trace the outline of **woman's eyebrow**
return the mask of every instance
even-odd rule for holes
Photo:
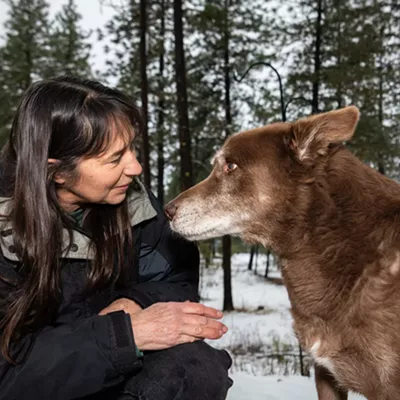
[[[129,146],[130,145],[127,145],[125,146],[119,150],[116,151],[107,157],[107,160],[110,160],[124,153]]]
[[[109,156],[107,157],[107,161],[112,159],[122,154],[130,147],[134,144],[135,144],[136,140],[136,136],[122,148],[116,151]]]

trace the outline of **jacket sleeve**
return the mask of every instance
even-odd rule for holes
[[[17,365],[9,364],[0,353],[0,400],[45,399],[69,400],[86,396],[117,384],[124,380],[124,375],[138,371],[142,366],[142,361],[137,357],[129,315],[120,311],[103,316],[95,316],[77,321],[72,324],[65,324],[53,326],[47,326],[36,333],[27,335],[11,348],[11,354],[17,361]],[[9,285],[0,280],[0,300],[3,300],[9,290]]]
[[[151,220],[141,224],[139,264],[139,282],[135,284],[121,296],[121,292],[118,297],[127,297],[134,301],[144,308],[158,302],[176,301],[181,302],[188,300],[195,302],[199,301],[198,292],[199,268],[199,252],[196,244],[182,238],[172,231],[162,208],[152,193],[149,193],[153,206],[157,211],[157,216]]]

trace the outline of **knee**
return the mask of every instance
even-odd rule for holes
[[[233,382],[229,377],[228,371],[232,364],[232,360],[228,353],[224,350],[219,350],[212,347],[203,341],[199,341],[194,343],[178,346],[174,349],[177,351],[180,364],[184,366],[187,383],[187,387],[192,391],[202,393],[205,399],[225,399],[229,388],[232,386]]]
[[[124,390],[125,396],[130,394],[131,398],[167,400],[168,399],[191,400],[226,400],[228,390],[233,384],[227,373],[232,363],[230,356],[226,351],[213,348],[202,341],[193,343],[180,345],[164,350],[145,354],[144,368],[141,373],[129,380],[126,384]]]
[[[207,370],[213,369],[214,366],[218,370],[228,371],[232,364],[232,360],[227,351],[214,348],[203,341],[197,341],[197,342],[180,345],[174,348],[177,353],[179,353],[179,358],[186,359],[188,365],[192,365],[194,369]]]

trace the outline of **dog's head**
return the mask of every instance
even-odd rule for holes
[[[278,123],[233,135],[216,154],[213,160],[213,169],[208,178],[181,194],[167,205],[165,209],[170,220],[172,229],[190,240],[200,240],[229,234],[239,236],[249,241],[257,241],[269,246],[268,233],[278,221],[284,219],[288,209],[294,205],[303,188],[313,182],[318,171],[332,152],[345,141],[352,138],[359,116],[357,107],[348,107],[343,109],[313,116],[290,123]]]

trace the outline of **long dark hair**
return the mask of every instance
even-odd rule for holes
[[[106,149],[112,139],[112,126],[129,125],[123,132],[134,131],[136,135],[141,131],[141,113],[124,94],[104,86],[97,82],[66,77],[61,77],[34,83],[24,94],[13,121],[9,140],[2,152],[2,162],[11,200],[10,213],[2,219],[12,224],[15,251],[21,262],[22,281],[11,295],[2,301],[0,328],[3,332],[0,346],[2,355],[10,362],[15,362],[11,353],[11,344],[19,339],[27,332],[35,330],[52,320],[60,303],[61,282],[60,277],[60,257],[62,250],[63,227],[69,227],[70,245],[72,237],[71,223],[66,213],[59,204],[56,193],[57,186],[53,179],[54,175],[62,173],[72,179],[78,179],[76,166],[80,159],[100,154]],[[120,205],[91,205],[84,222],[90,227],[95,258],[88,273],[88,290],[99,289],[121,278],[126,257],[133,260],[133,249],[126,198]],[[48,165],[48,158],[59,160],[54,164]],[[115,263],[115,253],[118,259]]]

